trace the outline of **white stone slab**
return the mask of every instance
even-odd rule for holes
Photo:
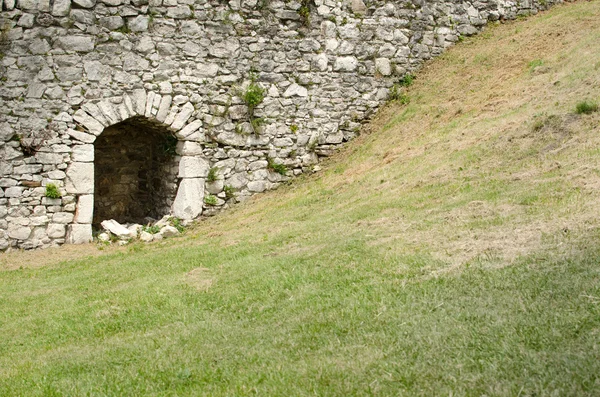
[[[157,114],[156,115],[156,119],[161,122],[163,122],[166,118],[169,112],[171,105],[172,100],[172,96],[170,95],[163,95],[161,98]]]
[[[134,109],[136,114],[139,115],[144,115],[145,111],[146,103],[146,99],[147,95],[145,90],[143,89],[135,89],[132,93],[132,100]]]
[[[204,196],[204,179],[200,178],[186,178],[181,181],[179,186],[175,200],[172,207],[173,215],[181,219],[188,220],[194,219],[202,213]]]
[[[191,156],[185,156],[180,159],[179,165],[179,172],[178,177],[183,178],[205,178],[208,174],[210,166],[208,162],[201,157]]]
[[[72,162],[67,169],[66,174],[66,181],[65,188],[67,193],[76,194],[92,194],[94,191],[94,164],[87,162]]]
[[[182,128],[195,110],[194,106],[189,102],[187,102],[182,108],[175,118],[174,122],[171,124],[171,128],[175,129],[173,130],[178,130]]]
[[[73,117],[75,121],[76,121],[86,128],[89,132],[97,136],[101,134],[105,127],[97,120],[89,115],[81,109],[80,109],[75,112]]]
[[[102,228],[119,237],[131,237],[131,231],[127,229],[127,228],[116,221],[112,219],[110,220],[106,220],[101,222]]]
[[[91,242],[93,240],[91,224],[72,224],[68,226],[67,242],[71,244],[82,244]]]
[[[94,196],[91,194],[89,195],[83,195],[79,196],[75,215],[74,222],[81,224],[91,224],[93,219]]]

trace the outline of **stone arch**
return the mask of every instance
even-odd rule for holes
[[[93,224],[98,225],[104,220],[113,219],[121,223],[130,223],[145,224],[151,218],[156,220],[170,213],[172,204],[176,195],[179,159],[175,151],[177,139],[161,124],[141,116],[136,116],[105,128],[102,134],[97,137],[94,146],[94,197]]]
[[[70,162],[66,172],[65,188],[68,193],[75,195],[77,202],[75,218],[69,229],[68,242],[77,243],[91,240],[91,224],[100,220],[94,213],[100,208],[96,191],[99,179],[96,170],[96,158],[98,146],[110,146],[109,137],[116,137],[124,130],[135,131],[135,128],[145,130],[150,141],[157,143],[157,137],[170,135],[176,137],[177,153],[172,153],[177,161],[170,163],[170,173],[166,182],[172,185],[172,192],[165,194],[157,200],[146,202],[146,206],[152,206],[158,202],[162,203],[162,211],[156,212],[150,211],[149,216],[165,212],[183,219],[193,219],[202,213],[204,193],[204,183],[209,167],[208,163],[203,157],[201,144],[204,140],[202,121],[193,117],[196,108],[190,103],[174,104],[171,95],[163,95],[141,89],[137,89],[118,97],[85,103],[74,113],[73,118],[79,128],[68,132],[77,144],[73,149]],[[143,180],[131,181],[132,185],[146,185],[146,197],[155,193],[155,189],[149,188],[153,175],[144,175]],[[132,196],[135,200],[136,193],[132,190],[123,194]],[[138,141],[144,136],[138,132],[134,133]],[[141,173],[153,172],[151,167]],[[128,216],[121,221],[127,221],[133,216]],[[129,144],[136,145],[135,140]]]

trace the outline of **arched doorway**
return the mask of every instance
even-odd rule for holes
[[[175,150],[177,139],[160,123],[138,116],[107,127],[94,142],[94,156],[95,160],[93,224],[97,225],[104,220],[113,219],[121,223],[147,223],[147,218],[159,219],[169,213],[177,192],[178,160]]]

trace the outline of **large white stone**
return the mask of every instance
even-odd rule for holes
[[[64,224],[60,224],[52,223],[50,224],[49,224],[46,230],[48,237],[53,238],[62,238],[65,236],[66,230],[66,225]]]
[[[161,237],[170,237],[175,236],[179,234],[179,232],[175,227],[171,226],[165,226],[160,230],[159,234],[163,236]]]
[[[111,123],[106,118],[96,103],[89,102],[84,104],[81,107],[87,114],[91,116],[99,122],[105,127],[110,125]],[[84,70],[86,67],[87,63],[84,64]]]
[[[203,155],[203,147],[199,143],[190,141],[185,141],[183,142],[178,142],[177,147],[177,153],[183,156],[188,156]]]
[[[82,142],[88,143],[92,143],[96,140],[96,136],[94,135],[79,131],[71,129],[67,129],[67,134],[71,136],[73,138]]]
[[[5,197],[10,198],[16,198],[21,197],[21,196],[23,192],[24,188],[19,186],[14,186],[16,187],[10,187],[5,189],[4,194]]]
[[[147,16],[139,15],[134,18],[129,19],[128,22],[128,26],[131,31],[136,33],[139,32],[144,32],[148,30],[149,24],[149,17]]]
[[[56,43],[63,49],[67,51],[89,52],[94,50],[94,36],[61,36],[56,39]]]
[[[123,96],[123,103],[127,109],[128,113],[132,116],[134,116],[137,114],[134,108],[134,105],[132,100],[130,96],[126,93],[124,93]]]
[[[146,103],[146,99],[147,95],[145,90],[143,89],[135,89],[132,93],[132,100],[135,112],[139,115],[144,115],[145,111]]]
[[[151,117],[152,115],[152,105],[153,105],[156,94],[152,91],[151,91],[147,93],[144,113],[143,113],[145,117]]]
[[[90,144],[84,145],[77,145],[73,146],[72,155],[72,160],[76,162],[94,162],[94,146]]]
[[[161,98],[159,108],[156,117],[157,120],[163,122],[166,118],[169,112],[172,100],[172,96],[170,95],[163,95]]]
[[[63,224],[67,224],[72,222],[74,218],[74,214],[67,212],[56,212],[58,213],[54,213],[52,217],[52,221],[55,223]]]
[[[303,97],[307,97],[308,95],[308,90],[304,87],[294,83],[287,88],[283,95],[284,97],[288,98],[294,96]]]
[[[28,227],[19,225],[11,224],[8,228],[7,233],[9,237],[14,239],[21,240],[27,240],[29,237],[31,233],[31,229]]]
[[[112,219],[110,220],[106,220],[101,222],[102,228],[117,236],[126,238],[131,237],[131,231],[116,221]]]
[[[66,181],[65,188],[67,193],[82,194],[90,194],[94,192],[94,163],[74,162],[68,166],[66,173]]]
[[[195,110],[194,106],[189,102],[182,107],[182,108],[175,118],[174,122],[170,125],[173,129],[178,130],[182,128]]]
[[[115,124],[121,121],[117,112],[112,104],[106,101],[102,101],[97,104],[100,110],[108,121],[110,126],[111,125]]]
[[[346,72],[350,72],[355,71],[358,65],[358,61],[355,57],[351,56],[346,56],[348,57],[340,57],[336,58],[334,66],[334,71]]]
[[[328,58],[326,54],[322,53],[317,55],[313,58],[313,67],[317,70],[323,72],[327,70],[328,64]]]
[[[200,178],[186,178],[181,181],[179,186],[175,200],[172,207],[173,215],[181,219],[190,220],[199,216],[202,212],[204,196],[204,179]]]
[[[179,178],[205,178],[208,174],[210,166],[208,162],[202,158],[194,156],[185,156],[181,158],[179,165]]]
[[[83,8],[92,8],[96,4],[96,0],[73,0],[74,3]]]
[[[101,134],[105,127],[97,120],[89,115],[81,109],[78,109],[73,116],[74,120],[81,124],[83,126],[91,133],[97,136]]]
[[[386,58],[377,58],[375,61],[375,67],[377,72],[384,76],[388,76],[391,75],[392,71],[390,60]]]
[[[77,204],[75,216],[74,221],[81,224],[92,224],[93,216],[94,196],[91,194],[87,195],[83,195],[79,196]]]
[[[200,120],[194,120],[179,131],[176,134],[178,138],[183,139],[191,135],[199,129],[202,125],[202,121]]]
[[[55,0],[52,9],[52,15],[55,16],[67,16],[69,13],[71,5],[71,0]]]
[[[91,242],[93,238],[92,233],[92,228],[91,224],[72,224],[68,226],[67,242],[71,244],[82,244],[86,243]]]

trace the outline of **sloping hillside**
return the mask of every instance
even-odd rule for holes
[[[386,395],[591,396],[600,394],[600,219],[600,112],[577,113],[578,103],[600,101],[600,5],[599,1],[569,3],[526,20],[490,27],[484,35],[464,41],[424,68],[404,94],[410,103],[390,103],[359,138],[326,162],[322,171],[200,223],[184,237],[149,245],[135,244],[126,248],[66,247],[54,251],[14,252],[0,256],[0,360],[0,395],[340,395]]]

